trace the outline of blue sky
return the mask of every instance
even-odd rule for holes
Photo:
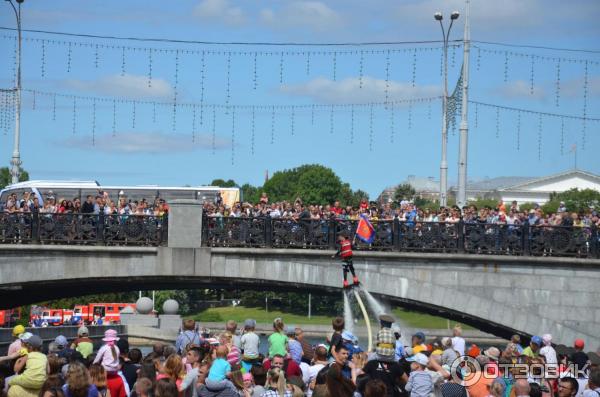
[[[207,45],[103,40],[25,33],[23,88],[62,96],[24,93],[21,155],[25,167],[34,179],[94,179],[106,184],[199,185],[218,177],[261,185],[266,171],[272,172],[306,163],[320,163],[330,167],[344,180],[376,197],[382,189],[405,179],[409,174],[439,178],[441,102],[436,100],[390,106],[354,106],[354,118],[351,105],[436,97],[441,93],[439,44],[348,47]],[[56,1],[26,0],[23,7],[23,28],[100,35],[226,42],[354,42],[439,40],[441,31],[431,15],[440,9],[447,17],[454,8],[463,13],[463,1],[270,1],[196,0],[172,2],[138,1]],[[510,107],[577,116],[600,117],[600,54],[506,47],[475,43],[471,57],[471,100]],[[574,166],[570,147],[577,142],[579,167],[600,174],[597,156],[600,122],[587,122],[584,148],[581,121],[542,116],[521,113],[519,134],[518,113],[470,105],[469,179],[507,175],[534,176],[561,172]],[[472,40],[594,50],[598,49],[600,5],[597,1],[511,0],[500,2],[472,0]],[[0,49],[4,55],[0,86],[9,88],[12,84],[13,32],[0,31]],[[454,183],[457,173],[458,133],[449,133],[449,179]],[[450,50],[449,86],[452,91],[460,72],[463,49]],[[12,153],[12,127],[0,135],[0,156],[7,165]],[[16,26],[9,4],[1,4],[0,27]],[[452,39],[462,39],[463,15],[452,30]],[[588,61],[587,103],[584,107],[584,61]],[[309,105],[305,108],[276,108],[274,113],[263,105]],[[176,92],[179,104],[197,104],[193,106],[177,106],[174,124],[172,101]],[[557,59],[561,59],[557,107]],[[180,51],[175,83],[175,49]],[[112,98],[136,101],[132,102],[116,102],[114,112]],[[124,65],[120,46],[127,46]],[[523,54],[505,56],[504,49]],[[63,40],[57,44],[34,39]],[[212,104],[220,105],[216,108],[213,128]],[[362,77],[360,73],[360,50],[363,54]],[[530,55],[534,55],[533,80]]]

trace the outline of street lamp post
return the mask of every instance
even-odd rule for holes
[[[14,144],[11,162],[11,181],[13,184],[19,182],[19,178],[21,171],[20,167],[22,163],[20,157],[20,124],[21,102],[21,49],[22,45],[21,26],[21,5],[24,0],[15,0],[17,5],[16,8],[12,0],[6,0],[12,7],[16,16],[18,36],[18,40],[16,58],[16,63],[15,110],[15,121]]]
[[[451,13],[451,21],[447,33],[445,30],[442,22],[443,16],[441,12],[436,12],[433,17],[438,21],[439,21],[443,36],[443,70],[444,88],[443,93],[442,136],[442,157],[440,167],[440,206],[447,206],[447,193],[448,189],[447,182],[447,173],[448,169],[447,154],[447,145],[448,141],[447,130],[447,114],[448,92],[447,69],[448,47],[448,42],[450,33],[453,23],[459,16],[459,12],[455,11]]]

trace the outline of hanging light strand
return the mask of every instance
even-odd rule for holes
[[[589,86],[588,81],[588,62],[586,61],[584,65],[584,72],[583,95],[583,107],[582,112],[583,116],[582,123],[582,150],[585,150],[586,140],[586,129],[587,125],[586,120],[587,116],[588,96],[588,90]]]

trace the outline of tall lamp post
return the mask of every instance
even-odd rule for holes
[[[442,22],[443,16],[441,12],[436,12],[434,15],[435,20],[439,21],[443,36],[443,49],[444,53],[443,60],[444,87],[443,96],[442,133],[442,157],[440,167],[440,206],[447,206],[447,190],[448,192],[447,179],[448,164],[447,157],[447,144],[448,140],[447,131],[447,114],[448,92],[447,64],[448,54],[448,43],[450,32],[454,22],[460,15],[458,11],[454,11],[451,15],[451,21],[446,33]]]
[[[24,0],[15,0],[17,4],[16,7],[12,0],[6,0],[12,7],[16,16],[18,36],[18,41],[16,57],[16,83],[15,92],[16,96],[15,111],[15,121],[14,144],[11,162],[11,181],[13,184],[19,182],[19,178],[21,171],[20,167],[22,163],[20,157],[20,124],[21,102],[21,49],[22,45],[21,26],[21,5]]]
[[[463,80],[462,93],[461,116],[459,143],[458,181],[457,204],[461,209],[467,204],[466,190],[467,180],[467,163],[468,141],[468,100],[469,78],[470,48],[470,26],[469,22],[470,8],[470,1],[466,0],[465,15],[464,37],[463,42],[463,67],[462,74]]]

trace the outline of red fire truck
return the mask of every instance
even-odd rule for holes
[[[135,303],[91,303],[87,305],[75,305],[71,319],[71,324],[116,324],[120,323],[120,312],[126,307],[130,307],[135,310]]]
[[[10,327],[14,326],[17,321],[21,318],[21,312],[20,308],[16,308],[18,309],[12,309],[0,310],[0,327]]]
[[[36,306],[32,306],[30,313],[30,322],[33,326],[40,327],[52,326],[69,325],[71,324],[73,313],[73,309],[53,309],[42,307]]]

